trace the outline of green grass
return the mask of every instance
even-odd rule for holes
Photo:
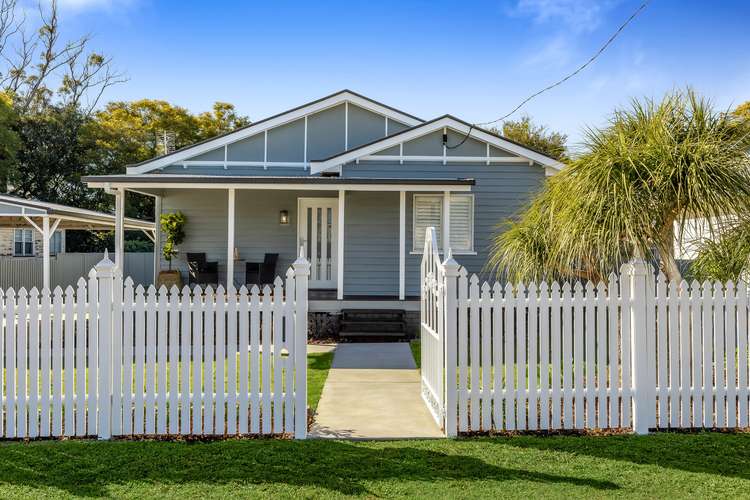
[[[417,368],[421,368],[421,344],[419,340],[411,340],[410,343],[410,348],[417,367]]]
[[[129,498],[178,497],[338,497],[346,495],[369,497],[587,497],[636,497],[665,498],[746,497],[750,488],[750,434],[661,434],[645,436],[574,437],[515,437],[387,442],[240,440],[209,442],[107,442],[85,441],[10,443],[0,445],[0,496],[4,498],[80,496],[109,496]]]
[[[326,381],[333,357],[333,352],[321,353],[308,354],[308,372],[307,377],[308,405],[310,409],[315,410],[320,399],[325,381]]]

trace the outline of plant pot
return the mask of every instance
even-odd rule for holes
[[[174,286],[181,288],[183,284],[181,274],[178,270],[168,270],[159,272],[156,285],[159,289],[162,285],[170,289]]]

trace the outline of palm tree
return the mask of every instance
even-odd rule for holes
[[[687,221],[696,217],[707,218],[709,234],[715,231],[711,221],[720,220],[730,213],[750,213],[750,162],[747,152],[750,145],[750,129],[747,123],[730,114],[716,111],[710,102],[689,90],[669,94],[660,102],[634,100],[629,108],[615,111],[606,128],[586,130],[584,152],[548,182],[543,190],[517,220],[511,221],[496,235],[489,264],[498,272],[507,272],[512,280],[572,278],[601,279],[625,261],[635,256],[656,261],[670,280],[682,278],[674,254],[675,235],[680,237]]]

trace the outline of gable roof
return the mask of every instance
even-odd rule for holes
[[[263,119],[233,131],[207,139],[164,155],[136,164],[128,166],[127,174],[142,174],[227,145],[270,129],[301,118],[305,116],[346,102],[350,102],[358,106],[412,126],[423,123],[422,119],[347,89],[340,91],[275,115]]]
[[[553,171],[558,171],[565,165],[559,161],[545,154],[506,138],[498,134],[472,125],[451,115],[446,114],[432,120],[418,124],[412,127],[330,157],[325,159],[311,161],[311,175],[335,168],[358,159],[420,137],[443,128],[449,128],[494,146],[518,155],[523,158],[540,164]]]

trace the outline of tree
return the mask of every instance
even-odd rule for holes
[[[629,108],[615,111],[607,128],[587,130],[584,152],[551,180],[518,220],[512,222],[495,239],[491,262],[497,271],[507,271],[512,279],[571,278],[601,279],[631,257],[656,260],[669,279],[675,280],[681,277],[674,255],[675,226],[680,237],[687,220],[698,216],[708,220],[708,231],[713,234],[717,229],[710,223],[732,213],[750,213],[750,161],[746,152],[750,146],[750,126],[733,115],[716,111],[710,103],[690,90],[669,94],[660,102],[634,100]]]
[[[746,280],[749,267],[750,247],[750,220],[745,219],[732,224],[721,233],[717,239],[713,240],[709,239],[704,241],[697,257],[691,264],[690,269],[693,276],[700,281],[707,280],[717,280],[724,282],[731,280],[736,281],[744,277]]]
[[[734,115],[741,119],[750,120],[750,101],[746,101],[746,102],[738,106],[733,112]]]
[[[511,120],[504,122],[503,126],[502,135],[509,139],[561,161],[567,160],[566,147],[567,136],[558,132],[552,132],[548,131],[546,126],[539,125],[535,125],[529,116],[524,116],[517,121]]]
[[[20,139],[17,132],[14,128],[17,122],[17,115],[12,105],[12,99],[7,93],[0,93],[0,193],[7,191],[7,183],[8,177],[15,165],[16,155],[20,145]]]

